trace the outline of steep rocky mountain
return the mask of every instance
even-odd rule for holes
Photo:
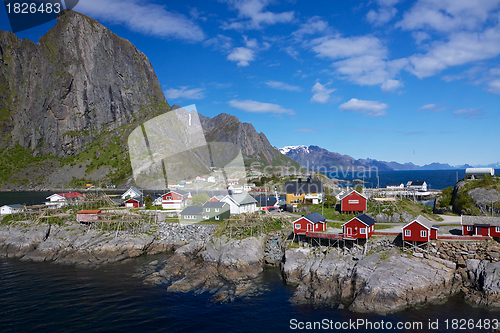
[[[275,148],[271,145],[264,133],[258,133],[252,124],[240,122],[238,118],[228,114],[223,113],[211,118],[199,115],[201,124],[204,130],[207,142],[230,142],[236,145],[242,152],[245,163],[247,167],[256,162],[263,165],[278,166],[294,166],[298,167],[298,164],[292,159],[282,154]]]
[[[153,68],[147,57],[128,41],[118,36],[102,25],[88,17],[72,11],[65,11],[60,14],[54,27],[35,43],[26,39],[20,40],[13,32],[0,31],[0,189],[37,189],[70,186],[81,186],[90,180],[103,184],[110,183],[132,183],[132,169],[129,153],[128,138],[131,133],[149,120],[172,110],[165,98]],[[260,162],[265,165],[291,165],[296,163],[273,148],[263,133],[258,134],[251,124],[241,124],[235,116],[221,115],[213,119],[202,117],[207,139],[211,141],[231,142],[241,149],[247,166],[254,162]]]
[[[119,37],[108,29],[90,18],[69,10],[61,13],[54,28],[41,37],[38,44],[26,39],[21,40],[12,32],[0,31],[0,107],[1,111],[0,148],[9,146],[16,142],[36,155],[50,153],[58,157],[65,157],[82,151],[86,143],[91,142],[105,131],[111,131],[125,124],[144,119],[149,115],[170,110],[153,69],[147,57],[128,41]]]
[[[317,146],[308,146],[301,145],[297,146],[287,146],[279,149],[281,153],[293,159],[306,168],[318,170],[318,167],[334,172],[338,169],[347,170],[351,171],[356,170],[362,171],[371,168],[376,168],[380,171],[397,170],[443,170],[456,169],[470,167],[469,165],[461,166],[450,166],[449,164],[433,163],[423,166],[419,166],[412,163],[405,163],[403,164],[392,161],[392,162],[379,161],[374,159],[355,159],[348,155],[342,155],[338,153],[332,152]]]

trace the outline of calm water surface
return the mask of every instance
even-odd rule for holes
[[[389,315],[359,314],[335,307],[294,306],[289,301],[295,288],[283,284],[277,269],[266,269],[259,280],[262,291],[261,295],[238,299],[232,303],[220,304],[213,303],[210,294],[183,293],[169,293],[164,286],[145,286],[140,277],[133,277],[138,266],[145,265],[154,258],[143,257],[117,264],[107,265],[96,269],[78,266],[28,262],[12,259],[0,259],[0,332],[109,332],[113,331],[132,332],[272,332],[295,331],[290,328],[290,319],[304,322],[325,320],[336,322],[362,319],[373,323],[383,321],[395,325],[399,321],[422,322],[426,329],[429,321],[440,320],[440,331],[445,331],[444,319],[462,318],[473,319],[500,318],[500,313],[472,307],[466,304],[460,296],[453,297],[443,305],[431,305],[418,309],[411,309]],[[368,332],[373,330],[359,329],[352,332]],[[429,331],[425,330],[404,330],[408,332],[418,332]],[[476,329],[466,331],[486,332]]]

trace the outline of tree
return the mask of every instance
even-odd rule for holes
[[[363,188],[362,185],[357,185],[356,184],[355,189],[358,193],[362,193],[363,192]]]
[[[150,209],[152,207],[153,201],[150,195],[148,195],[144,197],[145,208],[148,209]]]
[[[201,206],[206,202],[210,200],[210,198],[207,194],[203,193],[197,193],[199,194],[194,194],[192,198],[192,206]]]

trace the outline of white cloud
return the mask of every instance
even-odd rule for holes
[[[491,93],[495,94],[500,95],[500,79],[496,79],[494,80],[490,80],[492,81],[488,82],[488,86],[486,90]]]
[[[461,109],[454,112],[455,117],[462,117],[468,119],[474,119],[481,118],[483,115],[483,110],[479,108],[467,108],[465,109]]]
[[[232,48],[233,46],[232,38],[219,34],[215,37],[207,40],[203,42],[203,45],[209,47],[207,46],[212,46],[216,49],[223,50],[228,50]]]
[[[323,33],[330,32],[331,28],[328,26],[328,22],[323,20],[319,16],[315,16],[309,19],[308,19],[307,23],[303,23],[298,30],[292,33],[292,36],[294,36],[295,41],[300,42],[307,35],[311,35],[319,33]]]
[[[378,38],[371,36],[366,36],[345,38],[329,36],[315,39],[311,42],[313,51],[320,57],[335,60],[332,65],[338,73],[350,81],[360,85],[373,85],[382,84],[391,79],[407,64],[408,60],[403,58],[391,61],[386,60],[388,51]]]
[[[344,38],[338,37],[317,38],[311,42],[316,45],[312,47],[312,50],[318,54],[318,56],[332,59],[334,60],[359,56],[370,55],[379,58],[386,58],[387,51],[378,38],[370,36],[363,36],[359,37]]]
[[[372,10],[370,10],[367,15],[367,20],[372,24],[377,26],[382,25],[388,22],[394,18],[397,12],[397,8],[392,8],[382,7],[384,8],[380,8],[378,11]]]
[[[283,82],[275,81],[267,81],[266,84],[267,85],[270,87],[281,90],[291,91],[295,91],[299,92],[302,91],[302,88],[298,86],[290,85]]]
[[[404,84],[400,81],[392,79],[388,80],[382,84],[381,89],[384,92],[392,92],[404,86]]]
[[[373,117],[385,116],[386,114],[385,110],[389,107],[387,106],[389,105],[375,101],[359,100],[353,97],[351,100],[339,106],[339,109],[343,111],[351,111],[361,113]]]
[[[336,90],[337,89],[327,89],[326,86],[328,83],[324,85],[323,85],[318,82],[313,86],[312,91],[314,93],[312,99],[311,97],[311,102],[319,103],[323,104],[328,102],[330,98],[330,94]]]
[[[204,91],[206,90],[203,88],[196,88],[188,89],[189,87],[184,86],[179,89],[175,89],[173,88],[165,90],[165,95],[167,99],[201,99],[205,98]]]
[[[500,54],[500,26],[494,28],[490,28],[481,33],[468,33],[470,32],[455,33],[451,35],[448,42],[435,42],[431,45],[431,49],[425,54],[417,54],[408,58],[411,64],[407,69],[415,75],[420,78],[432,76],[449,67],[461,65],[476,61],[494,58]]]
[[[488,20],[494,14],[493,11],[499,8],[500,0],[490,0],[486,1],[480,0],[442,0],[438,1],[432,0],[419,0],[409,11],[404,14],[402,21],[396,25],[406,30],[429,29],[441,32],[449,32],[461,30],[465,30],[472,31],[481,28],[482,24]]]
[[[294,17],[294,12],[292,11],[278,13],[274,13],[269,11],[265,11],[265,9],[269,4],[269,0],[225,0],[229,4],[231,8],[238,11],[238,16],[239,20],[234,20],[230,23],[225,23],[223,27],[225,29],[234,29],[238,30],[253,29],[262,29],[263,27],[280,23],[286,23],[292,21]]]
[[[100,0],[87,0],[80,1],[74,9],[95,19],[115,24],[121,24],[127,26],[130,30],[149,35],[193,41],[202,41],[205,36],[200,26],[190,19],[181,14],[166,10],[165,6],[138,0],[106,0],[105,3]]]
[[[286,109],[279,105],[270,103],[264,103],[255,101],[247,100],[239,101],[241,100],[232,100],[227,103],[231,106],[239,109],[244,111],[256,113],[265,113],[286,114],[293,115],[296,113],[290,109]]]
[[[310,128],[295,128],[297,129],[293,129],[293,131],[301,133],[310,133],[314,134],[315,133],[319,133],[318,131]]]
[[[427,104],[419,108],[419,110],[431,110],[436,108],[439,106],[436,104]]]
[[[227,58],[228,60],[237,62],[237,65],[243,67],[248,66],[250,61],[253,61],[255,58],[255,50],[250,49],[245,47],[238,47],[233,49]]]

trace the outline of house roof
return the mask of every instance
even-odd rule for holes
[[[202,206],[205,208],[221,208],[228,203],[222,202],[214,202],[208,201]]]
[[[52,197],[56,195],[57,195],[64,198],[70,198],[83,197],[83,195],[77,192],[70,192],[66,193],[57,193],[52,195],[48,197],[47,198],[47,199]]]
[[[420,186],[424,185],[425,181],[411,181],[409,185],[410,186]]]
[[[188,206],[179,214],[184,215],[201,215],[203,212],[203,207],[197,206]]]
[[[364,195],[360,193],[355,190],[352,190],[339,196],[339,199],[342,200],[349,195],[354,192],[366,199],[367,199]]]
[[[294,181],[286,181],[285,184],[285,189],[286,193],[322,193],[323,191],[323,185],[321,181],[300,181],[302,182]]]
[[[134,191],[134,192],[139,194],[140,195],[144,194],[141,192],[143,191],[141,191],[135,187],[133,186],[132,186],[128,189],[133,191]]]
[[[435,225],[430,221],[426,218],[421,215],[419,215],[419,216],[408,223],[404,226],[403,225],[403,229],[415,222],[419,223],[420,224],[426,228],[430,230],[431,228],[438,229],[438,226]]]
[[[399,186],[403,185],[404,187],[404,183],[387,183],[387,186]]]
[[[461,224],[464,225],[485,225],[496,226],[500,226],[500,217],[482,216],[462,216],[462,220]]]
[[[356,216],[355,219],[359,220],[359,221],[368,226],[374,225],[376,221],[373,218],[366,214],[363,214]]]
[[[20,204],[11,204],[9,205],[5,205],[1,207],[19,208],[21,208],[24,206]]]
[[[98,210],[82,210],[77,212],[77,214],[97,214],[101,213],[101,210],[97,209]]]
[[[219,201],[224,198],[224,195],[214,195],[210,198],[213,199],[214,199],[214,198]]]
[[[182,190],[178,189],[174,189],[176,190],[170,190],[161,196],[171,193],[176,193],[182,196],[186,196],[190,193],[189,192]]]
[[[136,198],[131,198],[126,200],[126,202],[133,200],[134,201],[139,202],[141,203],[145,201],[143,199],[139,197],[134,197]]]
[[[314,212],[304,216],[304,218],[305,218],[312,222],[312,223],[325,222],[326,218],[317,212]]]
[[[246,194],[235,194],[231,196],[230,197],[239,205],[252,204],[257,202],[253,197],[248,194],[244,193]]]

